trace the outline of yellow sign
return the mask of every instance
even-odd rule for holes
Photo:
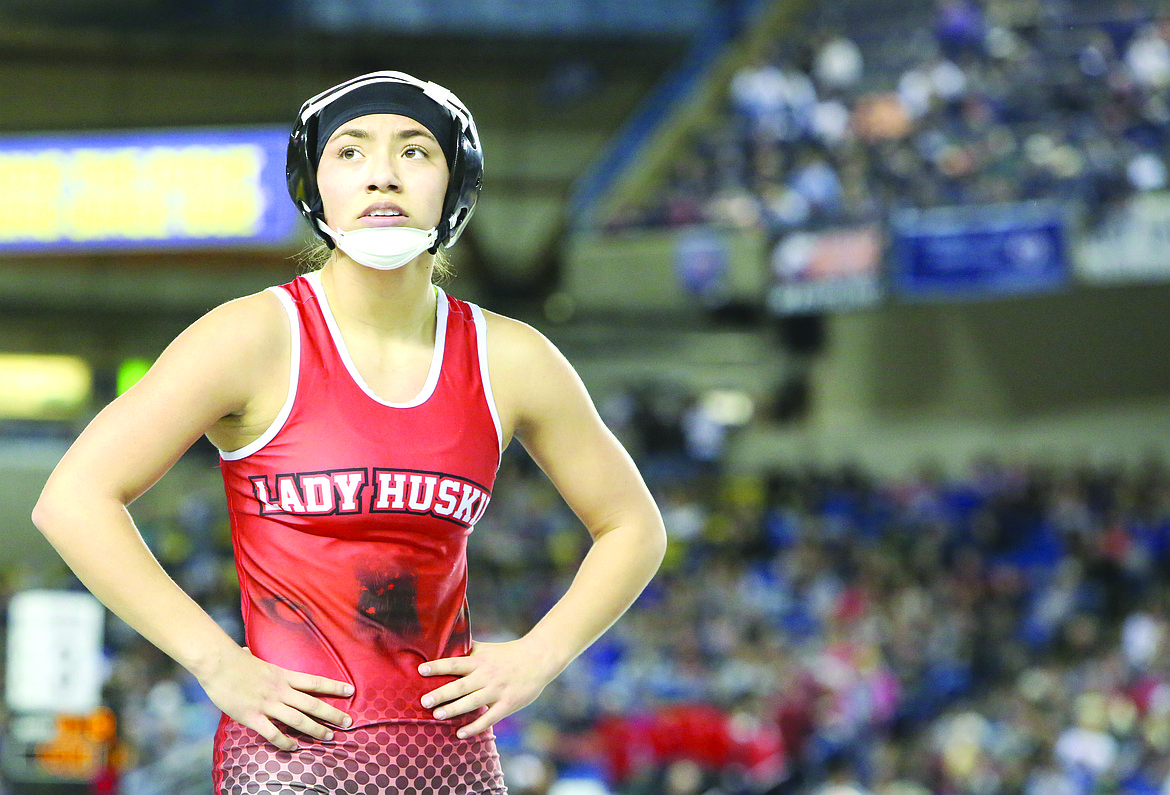
[[[287,238],[295,223],[295,210],[284,194],[283,131],[180,131],[167,133],[76,136],[63,139],[28,137],[0,142],[0,248],[38,248],[99,243],[121,245],[186,241],[232,240],[278,242]]]
[[[0,153],[0,192],[7,197],[13,210],[0,214],[0,240],[96,240],[120,237],[131,239],[161,239],[169,237],[245,237],[254,233],[264,202],[258,192],[262,153],[251,145],[216,148],[211,147],[53,151],[29,155]]]

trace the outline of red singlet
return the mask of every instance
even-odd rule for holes
[[[357,795],[496,793],[504,791],[493,737],[459,740],[454,732],[471,718],[437,721],[420,704],[421,696],[450,680],[417,674],[422,661],[467,654],[471,643],[467,603],[466,539],[488,504],[500,458],[501,433],[488,377],[483,318],[479,308],[438,291],[435,351],[427,381],[415,399],[399,405],[381,400],[369,389],[354,366],[328,306],[318,273],[272,289],[288,310],[294,331],[289,396],[278,418],[263,436],[241,450],[221,453],[248,648],[257,656],[282,667],[353,683],[356,695],[349,699],[329,699],[353,718],[353,727],[326,743],[301,734],[299,751],[279,752],[254,732],[224,716],[216,739],[215,784],[220,795],[254,792],[353,793]]]

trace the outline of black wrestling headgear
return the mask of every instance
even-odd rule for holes
[[[324,230],[323,205],[317,188],[316,171],[323,148],[331,135],[344,123],[360,116],[378,113],[400,114],[420,122],[434,135],[445,155],[450,175],[434,251],[440,246],[451,247],[461,234],[472,214],[482,185],[483,153],[474,120],[464,105],[448,90],[431,82],[423,82],[402,72],[380,71],[354,78],[319,94],[302,105],[290,137],[286,167],[287,186],[294,203],[316,233],[331,249],[335,242]]]

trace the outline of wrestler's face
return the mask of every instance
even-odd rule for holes
[[[317,177],[326,223],[335,230],[346,231],[362,227],[405,226],[429,230],[439,223],[449,175],[445,156],[437,141],[424,125],[406,116],[390,114],[373,114],[356,118],[340,126],[327,141],[318,164]]]

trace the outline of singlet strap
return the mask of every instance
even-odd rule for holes
[[[503,452],[503,443],[502,428],[492,388],[488,360],[488,348],[486,320],[482,310],[478,305],[469,303],[474,320],[480,375],[484,395],[494,426],[501,457]]]
[[[274,286],[266,290],[276,295],[285,309],[290,323],[290,349],[289,378],[286,399],[278,415],[267,429],[254,441],[234,451],[219,451],[221,459],[229,461],[240,460],[257,452],[270,443],[284,426],[292,410],[295,400],[299,379],[301,348],[300,321],[297,306],[288,291],[282,287]]]

